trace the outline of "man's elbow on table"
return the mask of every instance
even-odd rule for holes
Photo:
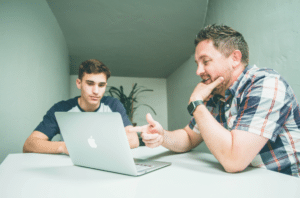
[[[231,173],[235,173],[240,172],[246,169],[246,168],[249,164],[248,158],[247,160],[246,157],[242,155],[234,155],[231,153],[232,154],[221,156],[223,157],[218,156],[217,158],[220,163],[223,167],[226,172]]]
[[[231,173],[236,173],[241,172],[246,169],[248,165],[246,165],[242,163],[240,163],[236,161],[230,161],[232,162],[226,161],[228,162],[222,163],[221,164],[226,172]]]

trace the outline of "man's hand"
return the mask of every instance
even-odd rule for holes
[[[213,95],[212,93],[216,87],[217,88],[224,80],[224,78],[222,77],[220,77],[213,82],[209,84],[204,84],[206,83],[201,82],[196,86],[192,94],[191,95],[189,102],[190,103],[191,101],[202,100],[205,102],[207,102]]]
[[[149,112],[146,116],[146,119],[149,124],[147,125],[134,127],[130,129],[130,132],[141,132],[141,136],[143,141],[147,147],[154,148],[159,146],[163,143],[164,139],[163,137],[164,135],[164,130],[162,126],[161,126],[159,122],[155,121],[152,117],[150,113]]]

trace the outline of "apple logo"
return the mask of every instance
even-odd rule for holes
[[[97,144],[95,143],[95,139],[91,136],[88,140],[89,145],[93,148],[97,148]]]

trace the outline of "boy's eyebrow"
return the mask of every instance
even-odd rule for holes
[[[94,83],[94,81],[90,80],[85,80],[87,81],[85,82]]]
[[[94,81],[90,80],[86,80],[87,83],[96,83]],[[106,82],[100,82],[97,84],[99,84],[103,85],[108,83]]]

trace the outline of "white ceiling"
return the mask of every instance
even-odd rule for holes
[[[193,54],[194,50],[194,43],[195,36],[204,24],[208,4],[208,0],[110,0],[47,0],[47,1],[59,24],[65,37],[68,46],[70,58],[70,70],[71,74],[78,74],[78,67],[81,62],[93,58],[100,60],[110,68],[113,76],[143,77],[158,78],[165,78],[173,72]]]

